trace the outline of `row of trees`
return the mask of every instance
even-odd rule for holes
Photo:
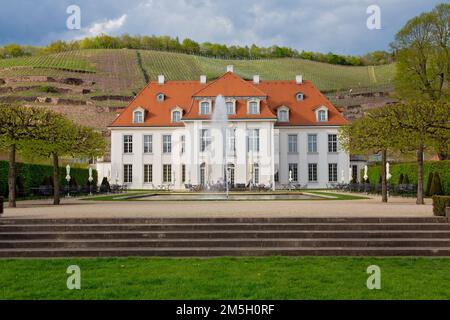
[[[26,157],[52,158],[53,168],[54,204],[60,205],[59,182],[59,157],[76,157],[83,158],[100,156],[106,151],[106,143],[101,134],[88,127],[75,124],[62,115],[43,108],[29,107],[18,105],[0,105],[0,149],[8,151],[9,168],[8,173],[9,207],[16,207],[16,156],[18,152]]]
[[[408,152],[415,151],[418,165],[418,185],[417,204],[424,204],[424,152],[428,149],[434,150],[441,160],[450,159],[450,55],[450,4],[439,4],[430,12],[424,13],[412,19],[397,33],[395,41],[392,46],[396,49],[397,66],[395,83],[397,96],[401,102],[397,104],[371,110],[361,119],[342,129],[341,141],[349,152],[358,154],[381,153],[382,157],[381,169],[382,181],[382,200],[387,202],[386,162],[389,153],[395,151]]]
[[[56,53],[73,50],[86,49],[119,49],[124,48],[133,49],[156,50],[178,52],[216,57],[235,59],[252,59],[293,57],[333,64],[361,66],[362,65],[377,65],[389,63],[393,61],[393,55],[385,51],[376,51],[362,56],[340,55],[332,53],[322,53],[307,51],[299,51],[291,48],[279,46],[263,47],[259,47],[254,44],[250,46],[229,46],[221,44],[207,42],[199,43],[188,38],[181,41],[177,38],[172,38],[168,36],[135,36],[125,35],[114,37],[103,34],[95,37],[88,37],[81,40],[68,42],[64,41],[56,41],[43,48],[29,47],[22,47],[16,44],[10,44],[0,49],[0,56],[4,58],[40,54]]]

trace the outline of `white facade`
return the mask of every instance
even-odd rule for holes
[[[308,188],[326,188],[329,184],[349,182],[351,170],[349,156],[339,147],[338,136],[339,126],[309,126],[277,127],[274,120],[241,120],[231,121],[228,125],[230,132],[234,132],[235,147],[233,148],[232,138],[227,139],[228,143],[224,144],[225,139],[221,132],[213,128],[210,121],[200,120],[184,121],[184,127],[130,127],[112,128],[111,173],[111,183],[125,184],[132,189],[149,189],[167,187],[174,189],[184,189],[186,184],[196,185],[211,184],[224,181],[225,156],[229,166],[232,183],[242,185],[264,185],[274,188],[291,183],[298,184]],[[203,130],[207,130],[203,142],[210,141],[210,145],[202,152],[201,147]]]

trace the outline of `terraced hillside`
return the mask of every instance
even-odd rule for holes
[[[156,51],[120,49],[101,49],[97,50],[81,50],[41,56],[0,60],[0,101],[25,101],[29,104],[40,105],[56,109],[67,114],[75,120],[105,130],[108,123],[112,121],[116,115],[148,81],[156,79],[159,74],[163,74],[170,80],[194,80],[204,73],[211,80],[223,74],[227,65],[231,64],[235,66],[235,72],[245,78],[250,79],[255,74],[260,74],[263,80],[294,79],[295,75],[302,74],[304,78],[313,81],[318,88],[324,92],[339,106],[339,99],[345,105],[353,105],[352,94],[358,94],[358,104],[366,102],[367,98],[363,93],[378,93],[390,87],[394,74],[394,65],[366,67],[339,66],[299,59],[241,60],[216,59],[191,55]]]

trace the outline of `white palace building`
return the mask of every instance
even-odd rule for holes
[[[278,81],[266,81],[255,75],[251,81],[244,80],[234,73],[233,66],[228,66],[226,74],[213,81],[207,81],[206,76],[201,76],[198,81],[165,81],[165,76],[159,76],[158,81],[149,83],[111,125],[111,182],[125,185],[133,189],[150,189],[167,187],[181,190],[191,185],[207,187],[227,180],[231,186],[263,186],[273,188],[294,184],[309,188],[324,188],[331,184],[342,182],[349,183],[351,172],[349,155],[340,148],[338,136],[339,127],[348,123],[337,110],[309,81],[304,81],[301,75],[292,80]]]

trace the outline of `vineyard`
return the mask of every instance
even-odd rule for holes
[[[207,75],[209,81],[215,79],[224,73],[227,65],[234,65],[236,73],[246,79],[252,79],[253,75],[259,74],[263,80],[278,80],[295,79],[296,74],[302,74],[306,80],[310,80],[338,106],[346,106],[363,105],[370,102],[383,103],[387,99],[378,93],[391,87],[395,69],[393,65],[371,66],[340,66],[293,58],[250,60],[237,60],[217,59],[178,53],[144,50],[116,49],[86,49],[42,56],[0,59],[0,102],[19,101],[55,109],[64,113],[75,121],[97,127],[107,132],[106,128],[113,120],[117,114],[146,84],[147,80],[156,80],[158,75],[164,74],[168,80],[199,80],[200,75]],[[352,119],[360,114],[352,111],[348,118]],[[372,93],[377,94],[376,98],[368,97]]]
[[[169,80],[196,80],[202,74],[206,74],[209,79],[214,79],[224,73],[226,65],[233,64],[237,74],[249,80],[255,74],[261,75],[262,79],[272,80],[293,79],[296,74],[302,74],[304,78],[312,81],[320,90],[327,91],[361,88],[369,88],[389,85],[392,81],[394,74],[393,65],[355,67],[334,65],[293,58],[254,60],[234,60],[216,59],[190,55],[166,52],[140,50],[141,61],[138,61],[136,50],[120,49],[113,50],[103,49],[92,49],[67,52],[57,54],[0,60],[0,77],[6,77],[32,75],[37,75],[57,77],[65,77],[73,73],[86,79],[91,79],[99,84],[97,88],[107,94],[117,93],[124,94],[131,94],[145,84],[140,63],[152,81],[160,74],[164,74]]]

